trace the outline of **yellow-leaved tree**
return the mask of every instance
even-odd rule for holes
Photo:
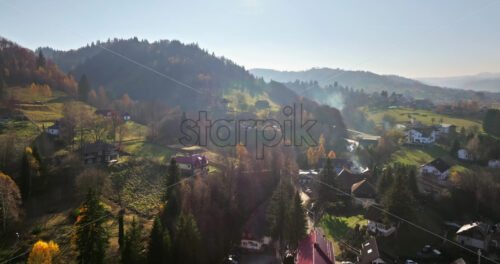
[[[44,241],[40,240],[39,241],[35,243],[31,252],[28,259],[28,264],[52,264],[56,255],[59,253],[59,246],[55,243],[52,240],[48,243]]]

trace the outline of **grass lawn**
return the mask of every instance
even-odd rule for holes
[[[385,114],[387,114],[395,118],[396,122],[401,123],[409,122],[410,120],[409,116],[414,117],[419,121],[426,125],[430,125],[433,123],[432,120],[434,117],[434,124],[439,124],[441,118],[443,121],[443,123],[452,124],[457,126],[457,132],[463,127],[466,129],[470,127],[477,126],[479,131],[483,131],[482,128],[482,122],[479,120],[471,120],[455,117],[448,116],[435,113],[431,111],[423,110],[418,110],[406,108],[392,109],[384,109],[378,110],[368,109],[364,107],[362,110],[367,114],[369,119],[371,119],[378,125],[382,125],[382,119]]]
[[[12,133],[22,140],[27,140],[25,141],[30,142],[36,138],[40,133],[38,129],[32,122],[28,121],[9,121],[9,122],[1,124],[0,125],[0,135],[3,134]]]
[[[132,155],[153,160],[159,162],[165,162],[170,158],[173,153],[170,149],[151,143],[141,140],[136,141],[132,141],[124,142],[124,150]]]
[[[395,152],[391,155],[391,161],[400,163],[408,165],[413,165],[418,166],[426,163],[431,161],[436,158],[441,157],[446,157],[446,159],[449,159],[449,153],[438,145],[432,145],[430,146],[417,147],[409,146],[401,146],[400,149]]]
[[[124,123],[126,130],[125,136],[123,140],[125,141],[134,140],[144,140],[146,136],[147,130],[147,126],[146,126],[132,121],[128,121]]]
[[[356,225],[365,226],[367,223],[367,221],[362,214],[348,217],[344,216],[336,216],[325,213],[320,220],[317,225],[323,229],[327,238],[333,242],[335,255],[339,256],[341,252],[339,246],[339,240],[344,240],[348,239],[349,234],[353,231]]]
[[[246,91],[233,90],[228,94],[224,94],[223,97],[231,101],[228,106],[238,112],[244,112],[249,111],[250,108],[254,108],[255,103],[259,100],[265,100],[269,102],[270,108],[261,110],[254,109],[258,116],[264,117],[269,110],[274,111],[280,111],[280,106],[274,103],[269,97],[267,93],[257,94],[252,96]],[[241,107],[246,106],[245,109]]]

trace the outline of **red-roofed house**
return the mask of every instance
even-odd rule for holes
[[[320,228],[316,228],[310,234],[299,242],[299,244],[295,263],[300,264],[334,264],[335,262],[333,243],[326,239],[323,232]]]
[[[179,164],[179,168],[183,170],[193,171],[197,169],[205,170],[208,166],[208,159],[203,155],[197,154],[193,154],[195,155],[181,156],[175,156],[175,158],[178,164]]]

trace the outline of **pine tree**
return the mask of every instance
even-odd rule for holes
[[[147,259],[149,264],[159,264],[164,262],[164,256],[163,258],[164,253],[163,236],[163,229],[159,217],[155,217],[152,229],[151,230],[148,248],[148,254]]]
[[[390,213],[385,213],[385,221],[392,223],[396,223],[400,220],[395,218],[391,215],[396,215],[404,219],[409,220],[413,219],[415,216],[415,212],[414,208],[415,204],[414,198],[409,188],[408,189],[407,181],[404,174],[396,173],[392,184],[385,194],[383,201],[384,208]]]
[[[266,219],[268,223],[270,233],[273,238],[281,244],[281,247],[285,243],[288,236],[288,230],[290,227],[287,223],[289,215],[292,197],[292,192],[290,184],[288,182],[290,181],[281,181],[278,185],[271,198],[271,201],[266,214]]]
[[[318,204],[323,207],[332,202],[335,202],[337,197],[337,192],[334,188],[337,186],[336,179],[337,176],[332,164],[332,160],[328,158],[325,163],[321,174],[320,174],[318,186]]]
[[[460,141],[459,143],[458,139],[454,139],[454,140],[450,149],[450,155],[454,157],[457,157],[458,153],[458,151],[460,148]]]
[[[170,232],[168,229],[164,228],[163,237],[163,258],[165,263],[169,263],[172,261],[173,257],[171,235],[170,237]]]
[[[41,50],[40,49],[37,59],[37,67],[45,67],[46,65],[46,60]]]
[[[288,241],[289,245],[292,249],[296,249],[300,240],[306,236],[307,228],[307,220],[305,211],[303,207],[302,202],[300,195],[298,191],[296,191],[295,194],[292,207],[290,211],[289,222],[288,220],[289,227],[287,231],[288,233]]]
[[[32,181],[30,164],[29,159],[29,153],[25,151],[22,156],[21,165],[21,172],[20,170],[21,178],[21,182],[20,187],[22,195],[23,200],[27,200],[31,195]]]
[[[0,99],[2,99],[4,95],[4,92],[7,87],[7,86],[3,78],[3,76],[4,75],[0,74]]]
[[[177,183],[180,181],[180,171],[177,162],[175,158],[172,158],[168,167],[168,171],[167,175],[165,193],[165,200],[168,200],[167,201],[171,198],[171,194],[174,193],[177,188],[174,186],[170,186]]]
[[[120,251],[122,251],[124,247],[124,216],[125,210],[123,209],[121,209],[118,214],[118,242]]]
[[[130,227],[125,236],[124,247],[122,254],[122,264],[140,264],[144,263],[144,256],[142,255],[143,247],[141,239],[142,226],[138,223],[135,217],[134,217],[131,223]]]
[[[176,185],[180,180],[180,172],[176,160],[172,158],[169,165],[168,170],[166,182],[166,186],[164,192],[164,197],[166,204],[163,213],[162,220],[166,227],[173,231],[174,226],[173,224],[175,220],[179,214],[181,209],[180,200],[178,196],[178,186]]]
[[[91,86],[89,81],[86,75],[84,74],[83,74],[78,83],[78,91],[80,100],[85,101],[89,100],[88,99],[89,92],[91,91]]]
[[[100,264],[104,263],[106,250],[109,244],[109,236],[108,232],[104,226],[107,214],[105,209],[101,203],[98,194],[91,189],[89,189],[86,199],[82,205],[80,211],[80,213],[75,224],[75,229],[72,243],[76,248],[78,252],[78,262],[82,264],[91,263]]]
[[[414,197],[416,197],[419,195],[419,191],[418,186],[416,174],[417,176],[417,174],[415,166],[408,166],[407,169],[406,174],[408,178],[408,186]]]
[[[383,197],[385,193],[390,187],[391,186],[393,181],[392,168],[391,166],[387,166],[387,167],[382,173],[379,178],[377,182],[377,187],[376,185],[377,193],[378,197]]]
[[[194,264],[200,262],[198,251],[200,247],[201,240],[201,236],[198,229],[196,222],[192,214],[184,215],[186,214],[181,214],[178,221],[175,232],[174,247],[175,259],[175,263]]]

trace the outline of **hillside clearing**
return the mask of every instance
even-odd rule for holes
[[[421,122],[426,125],[438,124],[442,122],[443,123],[457,125],[457,132],[463,127],[466,129],[476,126],[481,132],[482,130],[482,122],[478,120],[471,120],[455,117],[448,116],[435,113],[430,111],[424,110],[417,110],[408,108],[390,109],[376,110],[365,108],[361,108],[367,114],[369,119],[373,120],[377,125],[383,125],[383,118],[386,114],[392,117],[399,123],[406,123],[410,122],[410,117],[416,118],[416,120]]]

